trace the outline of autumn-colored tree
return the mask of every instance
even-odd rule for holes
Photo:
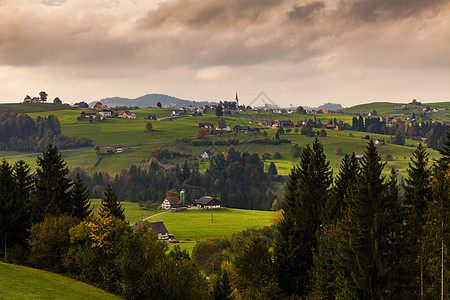
[[[146,127],[147,131],[151,131],[153,128],[153,127],[152,123],[148,121],[147,123],[146,121],[145,129]]]
[[[203,128],[199,128],[198,130],[197,128],[197,131],[195,135],[195,138],[202,139],[207,137],[208,136],[208,132],[207,130]]]

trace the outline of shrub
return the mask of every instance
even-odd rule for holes
[[[341,155],[342,155],[343,151],[341,147],[338,146],[336,147],[334,152],[336,153],[334,154]]]
[[[274,155],[274,159],[281,159],[282,157],[280,153],[278,152],[277,151]]]
[[[40,268],[55,272],[60,272],[65,269],[63,264],[64,258],[69,249],[70,239],[69,230],[80,222],[75,218],[70,216],[62,215],[58,217],[52,216],[47,216],[42,222],[32,225],[29,243],[31,249],[29,259],[31,265],[37,268]]]

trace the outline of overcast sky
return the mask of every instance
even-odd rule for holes
[[[0,102],[20,102],[27,95],[36,96],[44,89],[52,100],[57,96],[65,102],[92,101],[115,96],[134,98],[150,93],[160,93],[191,100],[232,100],[237,91],[241,102],[250,104],[262,90],[275,102],[283,106],[300,105],[316,106],[326,102],[340,103],[345,106],[374,101],[410,101],[414,98],[424,102],[450,101],[450,1],[444,0],[155,0],[0,0]]]

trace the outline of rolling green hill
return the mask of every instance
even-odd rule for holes
[[[194,146],[188,143],[175,142],[176,138],[194,137],[200,122],[218,123],[213,110],[199,117],[168,118],[173,109],[163,109],[153,108],[136,110],[137,120],[107,118],[102,121],[90,120],[85,119],[81,121],[76,120],[82,109],[63,108],[67,106],[47,103],[48,104],[0,104],[0,111],[6,111],[13,110],[28,114],[34,118],[40,116],[57,115],[62,125],[62,131],[63,135],[80,136],[85,136],[92,139],[95,144],[105,147],[100,151],[105,155],[100,155],[93,149],[76,152],[65,152],[63,156],[69,167],[83,167],[87,172],[105,171],[111,174],[118,174],[123,168],[127,169],[133,164],[145,166],[151,156],[152,150],[158,147],[193,155],[188,161],[193,164],[193,157],[200,155],[207,147],[215,154],[226,151],[228,146]],[[342,156],[334,153],[335,147],[340,146],[345,153],[363,154],[367,142],[359,138],[366,134],[362,132],[336,131],[328,131],[328,136],[320,139],[324,146],[327,157],[330,161],[333,169],[337,171]],[[279,119],[297,121],[312,118],[321,119],[324,124],[335,118],[351,124],[352,114],[329,114],[307,115],[258,113],[254,111],[244,111],[238,116],[227,116],[223,118],[231,128],[235,125],[249,125],[249,121]],[[292,144],[270,145],[259,145],[253,144],[235,146],[235,150],[253,152],[260,154],[280,152],[283,158],[276,160],[270,159],[266,161],[266,167],[272,161],[276,163],[280,174],[288,174],[293,165],[299,161],[293,158],[291,152]],[[378,148],[384,159],[389,152],[393,156],[393,160],[388,162],[386,170],[393,168],[398,169],[403,172],[407,166],[410,155],[418,143],[408,139],[405,146],[400,146],[389,144]],[[397,113],[392,108],[401,103],[387,103],[381,102],[354,106],[343,110],[349,113],[365,111],[371,111],[374,107],[379,115]],[[271,138],[275,137],[275,130],[258,125],[262,130],[267,132],[268,136],[230,133],[222,136],[213,136],[210,140],[238,139],[242,141],[256,139]],[[36,155],[31,155],[18,152],[4,151],[0,155],[5,157],[11,163],[23,158],[34,169],[36,165]],[[423,104],[432,107],[437,107],[440,111],[432,117],[439,119],[450,120],[450,110],[443,110],[450,107],[450,102]],[[308,143],[312,143],[313,139],[301,135],[293,131],[283,136],[302,147]],[[151,121],[153,125],[152,132],[145,129],[146,118],[150,114],[155,114],[158,119],[163,119],[171,121]],[[125,151],[121,153],[107,154],[108,144],[111,150],[116,145],[123,145]],[[166,165],[184,164],[184,159],[175,159],[161,162]],[[430,158],[438,158],[437,151],[429,149]],[[206,169],[208,161],[199,160],[201,170]],[[390,136],[373,134],[373,137],[388,140]]]
[[[0,104],[0,113],[7,112],[22,113],[26,113],[28,114],[38,112],[36,113],[43,112],[51,111],[70,110],[79,110],[81,113],[81,110],[77,108],[73,108],[66,104],[43,103],[11,103],[9,104]]]
[[[0,298],[3,299],[121,299],[121,298],[89,285],[73,279],[60,275],[27,267],[4,263],[0,263]]]

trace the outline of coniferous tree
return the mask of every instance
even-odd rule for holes
[[[450,172],[449,162],[450,158],[448,154],[450,149],[448,140],[447,139],[441,152],[444,156],[433,165],[431,183],[432,201],[428,201],[428,208],[427,223],[425,227],[425,251],[430,254],[426,261],[427,269],[425,270],[430,280],[429,285],[424,288],[424,293],[428,298],[439,299],[443,299],[449,295],[448,291],[450,286],[449,277],[449,270],[450,262],[448,252],[450,245]],[[446,137],[450,138],[448,132]]]
[[[185,161],[185,162],[183,166],[182,173],[182,180],[184,181],[188,179],[190,177],[191,173],[189,167],[189,166],[186,160]]]
[[[124,208],[123,208],[121,204],[118,200],[118,197],[116,193],[111,187],[112,186],[108,184],[108,185],[104,193],[104,197],[102,198],[100,208],[100,212],[105,215],[111,215],[121,220],[125,220]]]
[[[404,198],[403,202],[408,209],[406,216],[406,224],[410,245],[411,245],[409,254],[410,258],[409,262],[412,266],[411,271],[413,278],[413,282],[417,283],[415,290],[417,295],[424,296],[424,286],[423,277],[424,269],[423,246],[424,236],[423,227],[426,223],[427,208],[427,204],[431,199],[431,171],[428,167],[428,154],[420,143],[418,147],[414,152],[407,170],[409,176],[405,180],[406,182]]]
[[[343,239],[340,247],[339,266],[339,280],[341,288],[339,292],[339,297],[347,299],[378,299],[388,297],[394,292],[393,279],[397,273],[396,264],[392,264],[395,254],[398,232],[402,221],[399,214],[398,191],[396,183],[396,178],[392,177],[385,183],[385,177],[382,173],[385,163],[381,163],[381,158],[372,139],[368,145],[366,152],[365,159],[360,163],[359,172],[355,183],[346,199],[348,207],[345,216]]]
[[[335,224],[339,220],[343,219],[343,214],[347,207],[345,202],[345,198],[349,192],[352,185],[355,183],[358,170],[358,162],[354,154],[350,156],[346,154],[341,162],[339,172],[336,176],[334,186],[333,185],[331,196],[327,200],[324,213],[324,218],[323,222],[327,224]]]
[[[56,146],[54,147],[50,144],[47,148],[42,157],[37,157],[37,163],[38,167],[34,184],[36,189],[32,192],[31,203],[32,223],[43,221],[45,215],[49,215],[58,216],[62,214],[72,215],[73,211],[73,207],[71,199],[70,190],[72,184],[71,180],[66,177],[69,171]]]
[[[273,176],[273,175],[277,175],[278,173],[276,166],[274,162],[271,162],[269,166],[268,171],[269,180],[272,180]]]
[[[13,175],[16,191],[15,196],[16,194],[15,204],[16,220],[14,227],[13,244],[26,245],[26,240],[29,234],[29,229],[31,228],[30,215],[30,194],[33,188],[33,177],[30,173],[30,166],[23,161],[24,160],[20,160],[15,163],[13,170]]]
[[[14,180],[13,175],[13,169],[4,159],[0,167],[0,231],[4,248],[4,256],[6,262],[7,258],[8,239],[11,230],[13,230],[14,221],[13,220],[17,218],[16,213],[14,209],[14,203],[16,196],[16,192]]]
[[[302,152],[300,162],[291,172],[286,194],[283,204],[284,218],[278,225],[279,232],[274,249],[275,262],[280,288],[288,295],[297,295],[301,297],[307,294],[310,287],[310,272],[313,261],[313,250],[317,245],[316,232],[321,224],[321,218],[324,206],[329,193],[329,187],[331,183],[331,173],[329,165],[323,152],[323,147],[316,138],[311,149],[309,145]]]
[[[73,182],[73,187],[71,191],[72,202],[74,206],[73,209],[73,216],[78,218],[82,220],[91,215],[92,211],[91,205],[89,197],[89,193],[85,184],[78,173]]]

